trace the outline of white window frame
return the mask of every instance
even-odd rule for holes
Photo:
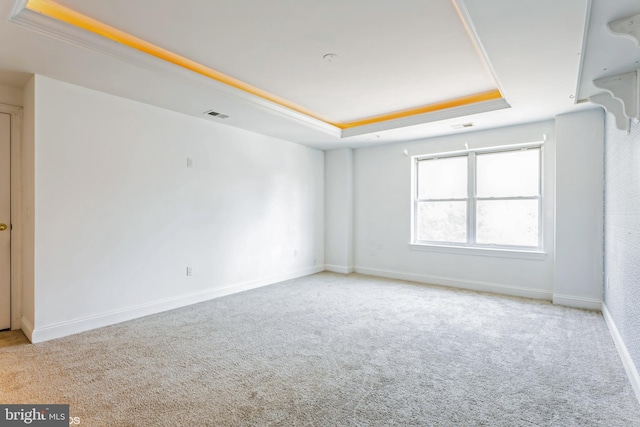
[[[411,228],[410,249],[415,250],[463,254],[470,254],[488,256],[500,256],[514,258],[545,259],[544,240],[544,141],[456,151],[416,156],[412,156],[411,217]],[[447,201],[443,199],[418,199],[418,165],[419,161],[447,158],[452,157],[467,157],[468,174],[467,197],[463,199],[450,199],[458,201],[466,201],[467,205],[467,243],[428,241],[420,241],[416,239],[417,227],[417,211],[419,202],[430,201]],[[539,196],[505,197],[477,197],[476,156],[480,154],[488,154],[524,150],[539,149]],[[525,246],[486,244],[476,243],[476,202],[485,200],[538,200],[538,246]]]

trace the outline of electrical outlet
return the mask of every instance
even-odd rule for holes
[[[186,269],[186,276],[192,276],[192,268],[191,266],[187,266]]]
[[[193,159],[191,157],[187,157],[187,168],[193,168]]]

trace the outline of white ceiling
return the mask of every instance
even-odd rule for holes
[[[60,4],[235,78],[291,101],[334,121],[344,122],[412,108],[496,89],[493,77],[485,70],[484,61],[474,47],[452,0],[405,0],[401,2],[360,0],[326,0],[319,2],[285,0],[199,1],[113,0],[106,2],[88,2],[84,0],[55,0]],[[336,54],[337,58],[330,63],[322,58],[327,54]]]
[[[347,119],[373,113],[384,103],[398,109],[424,102],[424,92],[437,100],[439,88],[456,88],[476,79],[479,88],[490,83],[486,75],[478,80],[478,73],[465,70],[470,52],[480,58],[466,38],[442,24],[452,19],[449,0],[388,2],[350,1],[302,2],[298,0],[238,0],[233,2],[217,0],[112,0],[106,1],[58,0],[65,5],[254,85],[300,102],[315,99],[311,108]],[[590,77],[599,53],[590,51],[594,32],[590,30],[587,54],[583,55],[583,42],[590,0],[461,0],[501,91],[511,108],[345,138],[308,119],[191,72],[158,65],[156,61],[98,52],[5,21],[12,13],[13,1],[0,2],[0,41],[0,69],[39,74],[198,117],[211,108],[229,115],[222,123],[324,149],[410,140],[469,130],[456,130],[451,126],[473,121],[473,130],[547,119],[560,113],[593,106],[589,104],[575,105],[581,61],[585,57],[584,75]],[[605,15],[634,7],[638,0],[593,0],[592,22],[607,19]],[[330,64],[321,60],[324,53],[337,53],[340,58]],[[584,92],[584,77],[579,96]],[[443,82],[443,76],[455,78]]]

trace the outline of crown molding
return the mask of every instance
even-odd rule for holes
[[[473,115],[503,109],[510,108],[510,106],[503,98],[492,100],[456,107],[396,119],[345,129],[341,132],[343,137],[349,137],[362,135],[370,133],[434,122],[444,120]]]

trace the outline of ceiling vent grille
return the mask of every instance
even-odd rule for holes
[[[208,111],[204,113],[207,115],[221,119],[225,119],[229,117],[230,116],[211,110]]]
[[[452,128],[457,129],[469,128],[474,126],[474,124],[470,122],[470,123],[457,124],[452,126]]]

